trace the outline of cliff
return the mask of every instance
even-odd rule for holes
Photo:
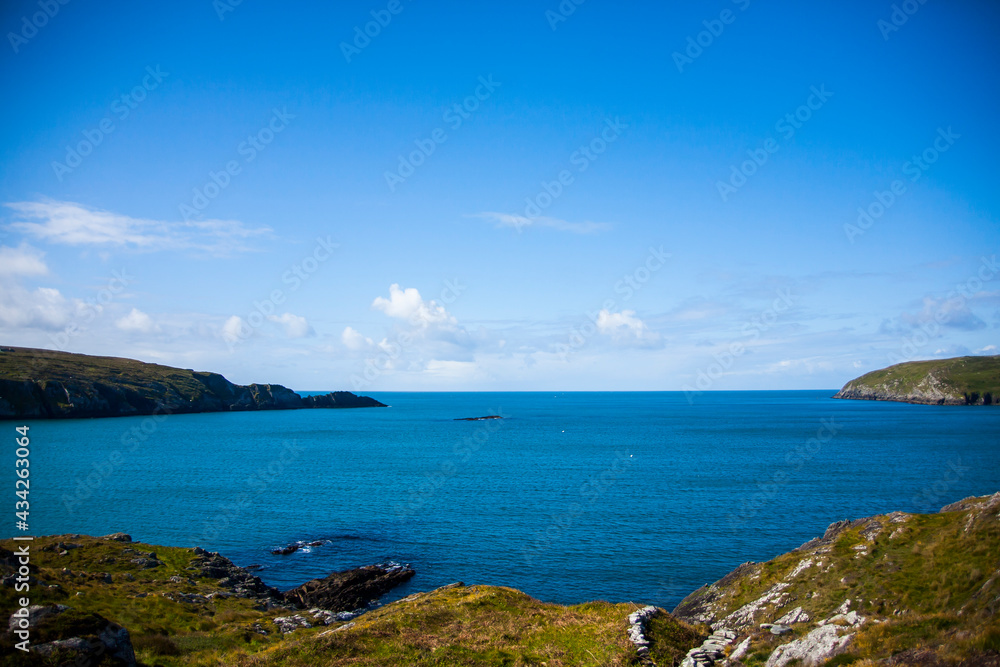
[[[160,414],[317,408],[385,407],[379,401],[347,392],[335,392],[320,396],[303,397],[281,385],[263,384],[235,385],[219,374],[182,369],[121,358],[94,356],[30,348],[2,347],[0,351],[0,419],[86,418]]]
[[[1000,405],[1000,356],[969,356],[939,360],[907,362],[869,373],[847,383],[834,397],[844,399],[879,400],[938,405]]]

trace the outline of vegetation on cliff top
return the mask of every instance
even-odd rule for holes
[[[236,385],[217,373],[195,371],[122,358],[95,356],[32,348],[0,347],[0,418],[86,417],[154,414],[160,412],[174,413],[319,407],[379,407],[382,403],[345,392],[337,392],[320,397],[302,397],[283,386],[266,384]]]
[[[938,404],[1000,404],[1000,356],[969,356],[948,359],[906,362],[868,373],[847,383],[835,397],[880,400],[892,400]]]

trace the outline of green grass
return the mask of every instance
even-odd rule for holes
[[[885,388],[903,395],[918,389],[931,373],[936,377],[942,390],[957,399],[968,397],[973,403],[988,395],[991,403],[1000,403],[1000,356],[968,356],[964,357],[938,360],[906,362],[868,373],[848,383],[847,387]]]
[[[840,533],[833,542],[782,555],[723,585],[716,618],[721,618],[760,597],[775,584],[782,581],[803,559],[812,559],[815,564],[788,581],[786,603],[755,618],[755,624],[770,622],[799,605],[811,616],[812,622],[793,626],[793,634],[777,640],[760,631],[745,665],[763,664],[772,647],[801,635],[816,627],[814,622],[831,616],[846,599],[852,600],[850,608],[870,620],[858,631],[850,652],[856,660],[881,660],[901,651],[915,649],[934,651],[942,660],[960,660],[997,647],[1000,640],[1000,523],[996,507],[985,509],[973,509],[935,514],[909,515],[905,523],[893,523],[891,515],[878,516]],[[883,527],[873,543],[861,535],[877,525]],[[858,545],[865,545],[867,554],[858,558]],[[688,598],[705,596],[705,589]],[[891,538],[891,534],[902,526],[902,532]]]
[[[31,587],[31,604],[64,604],[72,608],[33,636],[38,641],[74,636],[75,627],[96,613],[129,629],[140,663],[168,667],[176,665],[334,665],[634,665],[635,651],[626,638],[627,616],[641,605],[594,602],[571,606],[542,603],[512,588],[473,586],[433,591],[382,607],[356,619],[355,627],[322,637],[317,636],[331,628],[319,626],[281,636],[271,619],[299,611],[284,609],[257,611],[255,600],[217,598],[201,603],[173,602],[165,594],[221,591],[214,579],[192,577],[193,550],[134,543],[130,544],[90,537],[54,536],[33,541],[31,562],[40,568],[38,578],[58,588]],[[655,655],[681,657],[707,634],[664,614],[655,620],[651,632]],[[139,556],[125,549],[155,553],[164,565],[143,571],[129,560]],[[17,594],[9,586],[0,588],[0,608],[15,610]],[[60,541],[82,545],[62,556],[42,548]],[[0,659],[0,665],[24,665],[21,655]],[[270,632],[265,637],[251,628],[256,622]],[[14,551],[16,543],[7,539],[0,546]],[[105,583],[103,573],[111,573],[112,583]],[[182,576],[181,582],[170,582],[172,576]]]

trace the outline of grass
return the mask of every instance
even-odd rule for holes
[[[782,555],[723,585],[715,618],[720,618],[757,599],[778,582],[787,581],[787,599],[780,608],[771,608],[754,619],[755,624],[770,622],[799,605],[816,621],[830,617],[845,600],[852,600],[850,608],[870,620],[858,630],[849,652],[855,660],[882,660],[906,650],[928,650],[944,661],[965,659],[1000,649],[1000,524],[996,506],[986,510],[981,503],[963,511],[908,516],[903,523],[893,522],[894,515],[879,516],[842,531],[831,543],[814,545],[802,551]],[[788,636],[777,641],[760,632],[745,665],[763,664],[775,644],[790,641]],[[805,558],[815,563],[793,578],[785,578]],[[803,635],[816,626],[812,623],[794,625],[792,638]],[[864,536],[878,527],[882,529],[872,542]],[[858,556],[857,546],[865,546],[864,555]],[[705,596],[704,589],[691,597]]]
[[[938,380],[940,389],[955,399],[975,403],[981,400],[995,404],[1000,403],[1000,356],[969,356],[939,360],[906,362],[868,373],[850,382],[847,386],[856,389],[864,387],[875,389],[882,388],[904,395],[919,389],[931,374]]]
[[[190,549],[124,543],[84,536],[54,536],[33,541],[31,562],[40,568],[38,578],[57,587],[31,586],[31,604],[65,604],[72,610],[54,618],[56,622],[33,633],[33,642],[72,636],[81,623],[94,622],[90,615],[96,613],[129,629],[140,663],[165,667],[177,665],[333,665],[636,665],[634,649],[626,638],[627,616],[642,605],[593,602],[570,606],[542,603],[514,589],[490,586],[457,587],[420,594],[380,608],[356,619],[354,627],[320,636],[333,628],[318,626],[281,636],[271,619],[297,611],[285,609],[256,610],[256,600],[215,598],[201,603],[175,602],[166,596],[181,593],[206,594],[220,590],[215,579],[195,577],[189,568],[195,553]],[[707,634],[664,614],[655,620],[650,633],[655,655],[681,657]],[[165,565],[143,570],[129,560],[140,555],[126,550],[154,552]],[[17,594],[8,586],[0,588],[0,608],[15,610]],[[82,545],[64,555],[41,548],[61,542]],[[0,659],[2,665],[25,664],[19,655]],[[254,630],[255,623],[270,631],[265,637]],[[6,540],[0,546],[14,551],[15,542]],[[9,647],[0,645],[0,654],[10,654]],[[105,573],[111,574],[111,583],[105,583]],[[55,660],[35,664],[58,664]]]

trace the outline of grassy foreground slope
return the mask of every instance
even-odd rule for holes
[[[925,404],[964,405],[1000,405],[1000,356],[969,356],[939,360],[906,362],[868,373],[847,383],[833,398],[898,401]]]
[[[849,664],[868,659],[868,665],[1000,665],[1000,493],[989,497],[971,498],[945,507],[939,514],[908,514],[901,512],[833,524],[824,535],[766,563],[746,563],[719,581],[690,595],[672,612],[679,618],[731,628],[747,644],[739,658],[745,666],[800,664]],[[814,661],[799,657],[811,647],[824,658]],[[780,624],[780,634],[773,634],[768,624]]]
[[[454,586],[414,595],[369,612],[348,623],[332,620],[326,626],[309,611],[261,604],[261,599],[240,597],[225,580],[198,575],[199,556],[195,550],[117,541],[109,538],[65,535],[35,539],[31,547],[33,574],[30,595],[31,605],[65,605],[69,609],[46,619],[31,630],[32,645],[78,637],[95,644],[102,629],[111,621],[127,629],[139,664],[152,666],[195,665],[453,665],[637,665],[635,648],[627,639],[628,616],[641,605],[598,602],[567,606],[539,602],[514,589],[490,586]],[[670,665],[707,634],[663,614],[655,622],[656,639],[652,654]],[[70,649],[47,656],[14,651],[14,638],[3,634],[0,645],[0,665],[56,665],[74,662]],[[0,608],[8,615],[16,609],[18,596],[8,578],[15,569],[7,555],[0,592]],[[311,624],[284,634],[276,620],[297,615]],[[103,648],[98,657],[85,660],[86,664],[120,664]],[[21,543],[4,539],[0,547],[13,552]]]
[[[90,665],[135,664],[151,666],[206,665],[321,667],[328,665],[547,665],[654,665],[774,667],[824,665],[962,667],[1000,667],[1000,495],[955,502],[935,514],[894,513],[832,524],[824,535],[766,563],[745,563],[722,579],[691,594],[671,613],[654,616],[645,633],[651,643],[648,657],[640,658],[628,638],[629,617],[641,604],[596,602],[567,606],[539,602],[518,591],[504,587],[458,584],[407,597],[349,620],[326,616],[318,610],[294,609],[259,582],[248,582],[241,568],[218,567],[219,556],[198,550],[131,543],[120,535],[101,538],[72,535],[38,538],[32,543],[31,604],[65,606],[31,627],[32,646],[57,646],[46,655],[16,653],[10,632],[0,637],[0,665],[47,665],[78,664],[70,641],[96,643],[127,628],[127,652],[121,642],[82,661]],[[11,554],[20,543],[0,541],[0,608],[8,614],[19,607],[13,585],[17,565]],[[113,656],[126,654],[132,658],[124,663]],[[732,638],[720,646],[717,636]]]

